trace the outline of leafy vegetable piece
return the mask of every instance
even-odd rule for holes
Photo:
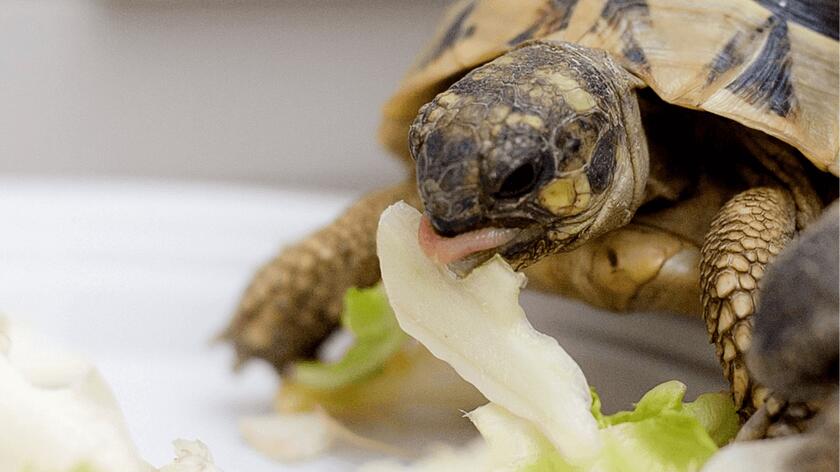
[[[718,449],[702,421],[696,415],[696,411],[704,411],[700,415],[717,417],[726,419],[721,422],[710,422],[716,427],[720,424],[737,423],[737,416],[731,401],[721,394],[704,395],[693,403],[682,403],[686,388],[681,382],[671,381],[657,386],[643,396],[634,410],[606,416],[600,413],[600,400],[595,396],[592,412],[601,427],[600,434],[604,446],[596,457],[585,463],[570,464],[539,431],[526,421],[513,415],[497,405],[489,404],[469,414],[488,444],[494,461],[501,469],[534,472],[550,471],[567,472],[600,471],[655,472],[679,472],[700,470],[701,465]],[[724,437],[724,429],[716,429],[717,434]],[[735,434],[732,430],[727,440]]]
[[[176,454],[176,459],[172,463],[161,468],[158,472],[223,472],[214,465],[212,457],[208,448],[203,442],[196,440],[177,439],[173,443]]]
[[[601,432],[605,445],[601,458],[594,464],[594,470],[651,471],[696,471],[718,449],[705,426],[716,427],[729,421],[734,422],[737,428],[738,420],[732,401],[709,401],[707,399],[721,397],[723,394],[707,394],[697,399],[704,407],[696,408],[693,403],[683,404],[686,386],[677,381],[669,381],[655,387],[645,394],[632,410],[605,416],[593,411],[603,428]],[[705,417],[716,418],[721,421],[702,420],[697,416],[698,412]],[[726,432],[721,429],[714,429],[721,438]],[[589,469],[568,469],[573,470],[593,470]]]
[[[326,452],[336,443],[351,446],[359,449],[394,455],[402,454],[403,450],[356,433],[330,416],[322,409],[317,408],[308,412],[284,413],[274,413],[266,415],[245,417],[240,420],[240,430],[246,442],[259,452],[273,459],[288,462],[314,458]]]
[[[729,442],[736,435],[740,425],[735,407],[728,394],[724,393],[708,393],[700,395],[694,402],[683,403],[683,399],[686,392],[686,386],[680,382],[674,380],[658,385],[646,393],[635,406],[634,411],[623,411],[606,417],[600,413],[600,401],[594,391],[592,396],[598,400],[593,402],[593,414],[596,418],[601,428],[627,422],[636,422],[655,417],[664,412],[677,412],[693,418],[703,427],[716,446],[722,446]]]
[[[334,440],[336,436],[332,427],[332,422],[328,416],[321,411],[316,411],[282,415],[276,414],[261,416],[253,416],[242,418],[239,425],[242,434],[246,442],[259,452],[271,458],[286,461],[291,461],[311,458],[326,451]]]
[[[489,403],[470,412],[468,416],[479,430],[487,445],[486,451],[487,457],[486,462],[493,465],[486,470],[535,471],[570,470],[570,465],[564,461],[556,449],[532,423],[514,415],[502,407],[493,403]]]
[[[635,406],[634,410],[630,411],[623,411],[607,416],[600,415],[602,419],[599,423],[609,426],[629,422],[637,422],[654,417],[664,411],[677,411],[681,409],[682,401],[686,391],[686,386],[680,382],[676,381],[670,381],[659,385],[648,391]]]
[[[49,341],[0,316],[0,342],[4,347],[0,352],[0,453],[0,470],[9,471],[33,470],[38,471],[69,471],[82,466],[98,471],[115,470],[130,472],[146,472],[151,468],[139,458],[125,426],[123,417],[112,393],[94,366],[82,358],[57,347]]]
[[[336,418],[363,423],[383,420],[389,423],[416,424],[462,424],[461,419],[452,417],[452,411],[473,409],[487,401],[472,385],[463,380],[450,366],[431,355],[424,347],[414,342],[406,342],[401,349],[384,363],[381,371],[362,380],[331,390],[314,389],[303,385],[291,379],[284,379],[275,402],[275,409],[282,414],[309,412],[320,407]]]
[[[701,395],[693,402],[683,404],[684,411],[697,419],[708,433],[717,446],[724,446],[734,438],[740,428],[740,423],[736,408],[728,393],[707,393]]]
[[[330,363],[315,361],[298,362],[295,366],[292,377],[296,383],[313,389],[328,390],[340,388],[358,381],[381,369],[384,363],[398,351],[407,338],[400,329],[381,286],[377,286],[369,289],[350,288],[344,296],[344,309],[341,319],[342,326],[351,332],[355,338],[355,342],[338,362]]]
[[[130,438],[117,402],[106,383],[94,366],[85,359],[59,348],[49,340],[25,329],[0,316],[0,422],[0,470],[24,472],[151,472],[158,471],[140,458]],[[177,458],[173,464],[163,467],[159,472],[221,472],[213,464],[206,446],[197,441],[176,440]]]
[[[597,453],[601,443],[597,423],[590,412],[591,396],[585,377],[577,364],[559,345],[556,340],[537,331],[529,324],[517,301],[525,277],[515,272],[499,257],[477,269],[467,278],[457,279],[445,268],[437,265],[424,255],[417,242],[420,214],[406,203],[398,203],[388,208],[381,216],[377,237],[378,251],[384,285],[401,327],[409,334],[424,344],[434,355],[447,362],[466,380],[476,386],[488,399],[534,424],[564,456],[573,461],[581,461]]]
[[[412,208],[400,202],[386,210],[381,217],[377,241],[384,283],[402,329],[423,343],[435,355],[451,364],[461,376],[476,386],[492,402],[469,415],[486,440],[493,470],[665,472],[697,471],[714,452],[734,435],[738,422],[733,404],[723,395],[705,395],[689,405],[682,402],[687,388],[678,381],[667,382],[646,393],[633,410],[605,416],[600,412],[600,399],[588,390],[585,378],[576,363],[551,339],[535,331],[526,320],[517,299],[523,279],[497,257],[462,280],[425,258],[416,242],[420,215]]]

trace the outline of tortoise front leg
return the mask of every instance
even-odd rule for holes
[[[375,247],[375,235],[380,213],[389,205],[401,199],[419,206],[414,179],[399,185],[370,193],[354,204],[332,223],[300,242],[286,248],[257,272],[243,296],[234,318],[222,337],[234,343],[240,364],[252,357],[264,358],[280,370],[289,362],[298,358],[311,356],[319,345],[337,326],[344,292],[350,287],[374,285],[380,277]]]
[[[791,240],[796,228],[796,207],[790,193],[780,188],[761,187],[745,191],[732,198],[721,210],[712,223],[701,252],[701,283],[703,314],[710,339],[715,345],[717,355],[732,389],[733,400],[744,416],[749,416],[764,404],[770,392],[752,379],[745,364],[744,355],[751,345],[754,313],[759,292],[759,283],[767,266]],[[776,410],[777,401],[767,405]]]

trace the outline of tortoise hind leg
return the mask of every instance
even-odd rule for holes
[[[758,187],[738,194],[725,204],[713,222],[701,252],[701,285],[703,314],[710,340],[715,344],[717,355],[732,389],[733,401],[745,417],[763,405],[769,391],[752,380],[745,365],[744,356],[751,343],[753,320],[759,290],[757,285],[764,273],[764,269],[791,239],[796,229],[796,207],[789,191],[774,187]]]
[[[298,358],[311,356],[324,339],[334,330],[338,323],[343,295],[347,288],[354,286],[370,286],[377,282],[380,276],[375,248],[375,234],[380,213],[389,205],[401,199],[415,205],[419,204],[413,180],[402,184],[370,193],[354,204],[333,222],[302,241],[286,248],[257,272],[243,296],[234,318],[221,338],[233,342],[240,363],[254,357],[264,358],[280,370],[289,362]]]

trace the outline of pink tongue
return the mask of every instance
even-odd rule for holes
[[[448,264],[474,253],[498,247],[512,240],[519,231],[518,229],[486,228],[473,231],[450,238],[442,237],[435,232],[428,217],[423,214],[418,231],[418,239],[421,247],[426,255],[441,264]]]

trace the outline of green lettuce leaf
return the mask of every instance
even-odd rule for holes
[[[638,422],[655,417],[664,413],[678,413],[696,419],[717,446],[725,445],[736,435],[740,425],[736,410],[728,394],[724,393],[708,393],[700,395],[694,402],[683,402],[687,386],[678,381],[674,380],[659,385],[648,391],[635,406],[634,411],[623,411],[605,417],[600,411],[600,400],[594,390],[592,411],[601,428],[628,422]]]
[[[341,318],[341,325],[355,337],[354,343],[339,361],[331,363],[316,361],[305,361],[296,363],[291,377],[296,383],[312,389],[321,390],[331,390],[343,387],[363,379],[379,371],[385,362],[400,349],[407,337],[401,330],[380,284],[368,289],[351,288],[346,293],[344,299],[344,308]]]
[[[571,472],[594,471],[651,472],[676,472],[697,471],[716,450],[735,436],[739,426],[738,417],[734,405],[726,394],[703,394],[693,402],[683,403],[686,386],[679,381],[669,381],[654,388],[644,395],[632,411],[624,411],[609,415],[602,415],[600,399],[593,390],[592,413],[599,425],[603,447],[598,456],[586,464],[574,465],[567,463],[543,436],[532,434],[530,449],[537,452],[531,455],[531,461],[526,465],[514,469],[530,472]]]

